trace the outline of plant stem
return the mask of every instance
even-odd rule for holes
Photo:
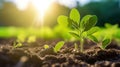
[[[83,48],[84,40],[82,37],[80,40],[80,52],[83,52]]]
[[[80,37],[80,42],[79,49],[80,47],[80,52],[83,52],[83,50],[84,38],[82,36],[83,30],[81,30],[79,31]]]

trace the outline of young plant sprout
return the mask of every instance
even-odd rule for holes
[[[64,41],[61,41],[57,43],[54,48],[54,52],[56,52],[56,54],[59,50],[60,52],[60,50],[63,46],[64,45]]]
[[[49,45],[44,45],[44,49],[48,49],[49,47]]]
[[[109,37],[105,37],[104,35],[103,39],[99,40],[95,37],[96,38],[91,38],[91,40],[95,42],[96,44],[97,42],[97,44],[100,48],[104,50],[111,42],[111,38]]]
[[[59,50],[60,52],[60,50],[63,46],[65,42],[63,41],[58,42],[55,46],[56,47],[53,47],[54,52],[57,53]],[[46,49],[50,48],[49,45],[44,45],[44,49]]]
[[[22,46],[24,45],[20,42],[14,42],[13,45],[14,48],[17,48]]]
[[[32,35],[28,37],[24,34],[21,34],[17,36],[17,40],[13,43],[14,48],[22,47],[24,42],[31,43],[35,42],[36,40],[36,36]]]
[[[17,39],[13,44],[14,48],[17,48],[23,46],[23,42],[25,42],[26,38],[27,37],[23,34],[19,34],[17,37]]]
[[[28,43],[32,43],[36,41],[36,36],[32,35],[28,37],[27,41]]]
[[[78,10],[74,8],[73,8],[70,13],[69,17],[62,15],[58,17],[58,23],[61,25],[70,27],[72,31],[68,32],[77,39],[79,39],[80,43],[80,45],[76,46],[77,51],[79,51],[83,52],[83,46],[85,38],[90,38],[95,40],[96,38],[96,37],[92,35],[94,33],[98,31],[100,29],[97,27],[93,27],[96,25],[97,21],[97,16],[93,15],[88,15],[84,16],[80,21],[80,15]]]
[[[101,45],[100,48],[104,50],[111,42],[111,39],[109,37],[108,39],[104,39],[100,45]]]

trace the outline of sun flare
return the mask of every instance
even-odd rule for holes
[[[41,25],[43,25],[44,19],[44,15],[49,6],[53,3],[53,0],[31,0],[36,9],[38,14],[37,19],[39,20],[38,23],[39,21]]]
[[[31,2],[37,11],[36,10],[37,14],[37,17],[35,19],[36,23],[37,21],[36,25],[43,25],[45,12],[47,11],[48,7],[52,4],[54,0],[21,0],[23,1],[19,0],[14,0],[14,2],[18,8],[18,9],[23,10],[24,10],[29,3],[30,2]]]

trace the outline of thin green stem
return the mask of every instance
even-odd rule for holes
[[[83,52],[83,48],[84,40],[82,37],[80,40],[80,52]]]
[[[82,35],[83,31],[84,30],[80,30],[79,32],[80,40],[80,45],[79,46],[80,52],[84,52],[83,51],[84,39]]]

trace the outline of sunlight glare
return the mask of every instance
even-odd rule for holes
[[[37,10],[38,14],[38,18],[37,16],[38,20],[38,22],[41,22],[36,24],[41,24],[42,27],[44,20],[44,15],[47,9],[53,2],[53,0],[31,0],[33,4]]]
[[[45,13],[50,5],[54,2],[52,1],[56,1],[54,0],[13,0],[13,1],[19,10],[25,10],[28,4],[31,2],[35,8],[37,12],[37,17],[35,19],[36,24],[35,22],[36,25],[41,25],[42,26],[44,21],[44,17]]]
[[[23,10],[26,9],[29,2],[29,0],[13,0],[13,1],[19,10]]]

